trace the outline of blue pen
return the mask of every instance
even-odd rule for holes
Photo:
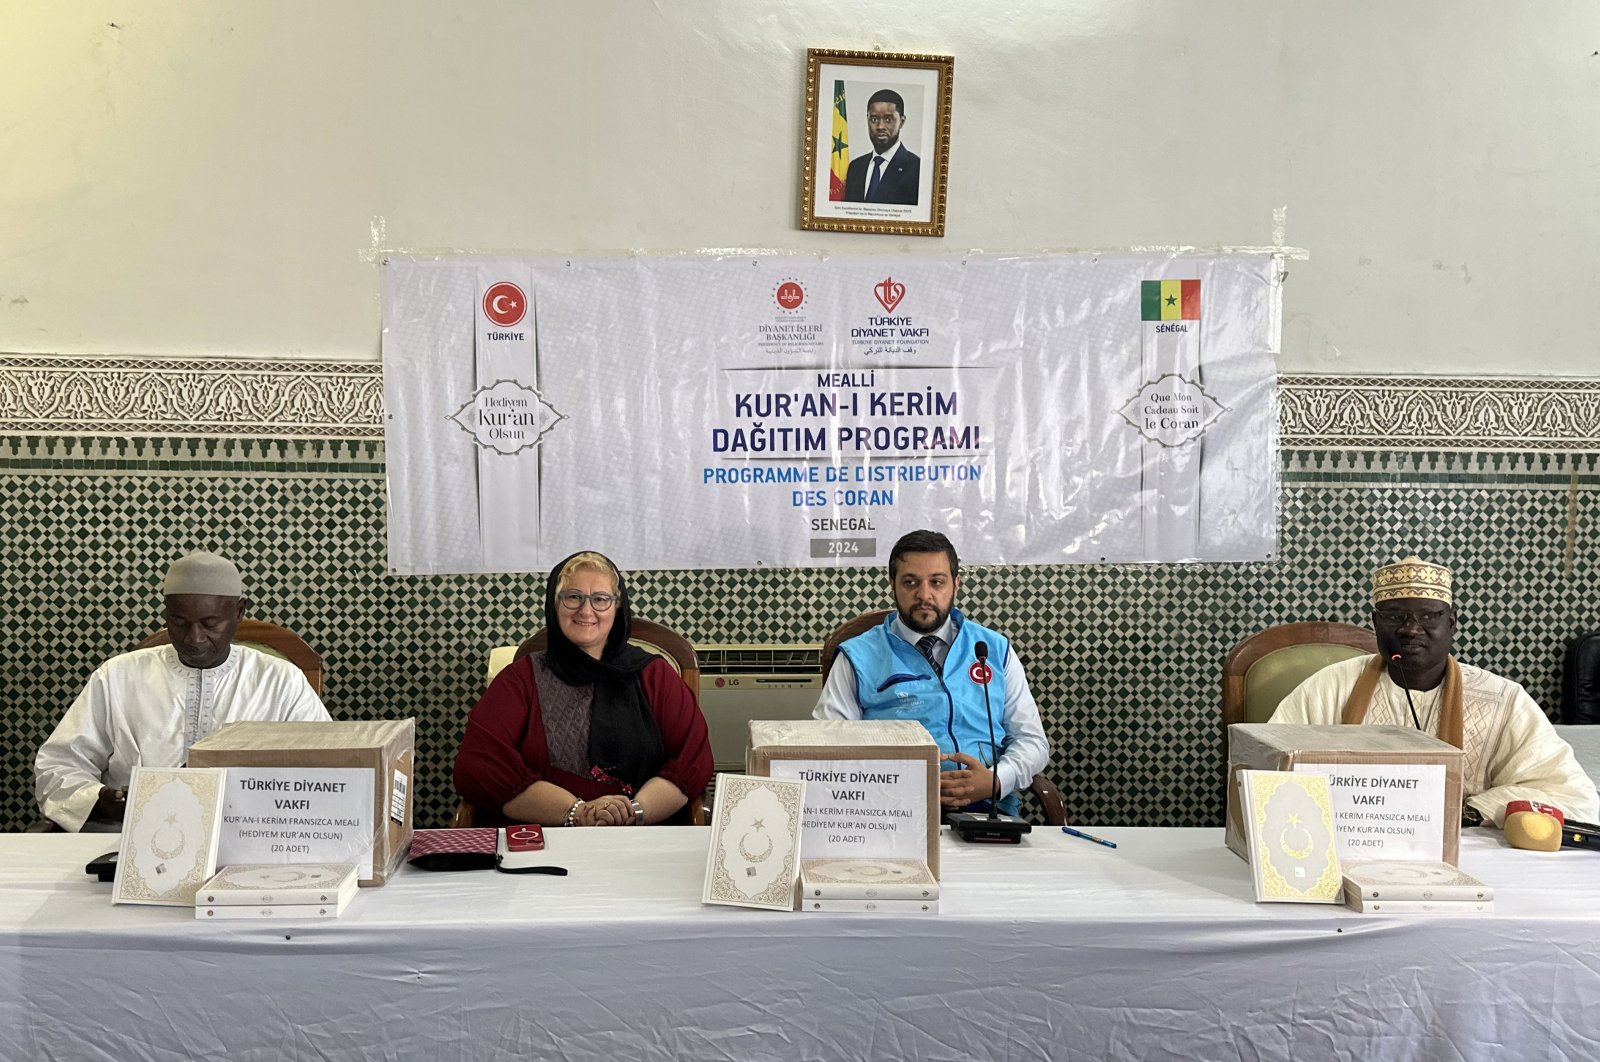
[[[1092,835],[1088,833],[1079,831],[1068,826],[1061,827],[1063,833],[1090,841],[1113,849],[1117,848],[1116,843],[1106,839]]]

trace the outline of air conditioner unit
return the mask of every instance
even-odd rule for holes
[[[820,644],[712,644],[695,646],[700,666],[700,705],[707,722],[711,747],[717,771],[743,772],[751,719],[774,720],[810,718],[821,691]]]

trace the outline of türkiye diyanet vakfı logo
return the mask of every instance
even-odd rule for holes
[[[508,455],[536,446],[565,416],[548,403],[537,390],[512,380],[503,379],[477,391],[450,418],[473,437],[478,446]]]

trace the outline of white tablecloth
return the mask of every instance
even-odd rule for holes
[[[789,914],[700,906],[706,830],[686,828],[549,831],[549,858],[572,869],[569,878],[405,870],[383,889],[362,890],[339,921],[197,923],[189,909],[111,906],[109,888],[84,876],[81,866],[114,837],[9,834],[0,841],[0,1056],[9,1059],[680,1059],[1449,1059],[1546,1060],[1600,1058],[1600,854],[1512,852],[1495,832],[1466,833],[1461,866],[1497,887],[1495,915],[1452,918],[1363,916],[1335,906],[1253,904],[1245,864],[1223,848],[1220,829],[1105,829],[1117,851],[1040,829],[1021,847],[945,846],[942,913],[931,916]]]

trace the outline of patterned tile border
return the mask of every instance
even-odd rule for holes
[[[1385,486],[1403,483],[1415,485],[1493,487],[1515,484],[1518,488],[1543,487],[1558,489],[1600,487],[1600,451],[1571,452],[1503,449],[1463,451],[1440,449],[1341,449],[1292,447],[1286,443],[1279,456],[1284,485],[1311,484],[1324,488]]]
[[[381,439],[383,420],[381,365],[375,362],[302,362],[222,357],[205,360],[71,355],[34,356],[0,354],[0,433],[65,435],[260,436],[299,439]],[[1280,376],[1280,432],[1285,448],[1600,451],[1600,378],[1342,376],[1302,374]]]
[[[166,474],[210,477],[323,475],[382,479],[385,474],[385,447],[380,439],[288,439],[284,438],[63,435],[9,435],[0,430],[0,474],[70,476]],[[1546,489],[1566,492],[1600,490],[1600,450],[1573,453],[1536,450],[1409,450],[1305,448],[1285,446],[1279,454],[1280,479],[1285,488],[1308,485],[1324,490],[1383,488],[1397,486],[1490,489]]]
[[[260,436],[302,439],[380,438],[382,434],[382,367],[376,362],[299,362],[220,357],[206,360],[127,357],[0,355],[0,431],[74,435],[107,433],[191,436]]]
[[[171,472],[195,475],[258,474],[345,474],[383,477],[384,446],[380,439],[313,439],[222,437],[118,436],[0,435],[0,469],[9,474],[48,474],[52,475]]]
[[[1585,451],[1600,449],[1600,379],[1497,377],[1469,378],[1288,375],[1280,377],[1280,427],[1283,446],[1400,449],[1491,449]]]

